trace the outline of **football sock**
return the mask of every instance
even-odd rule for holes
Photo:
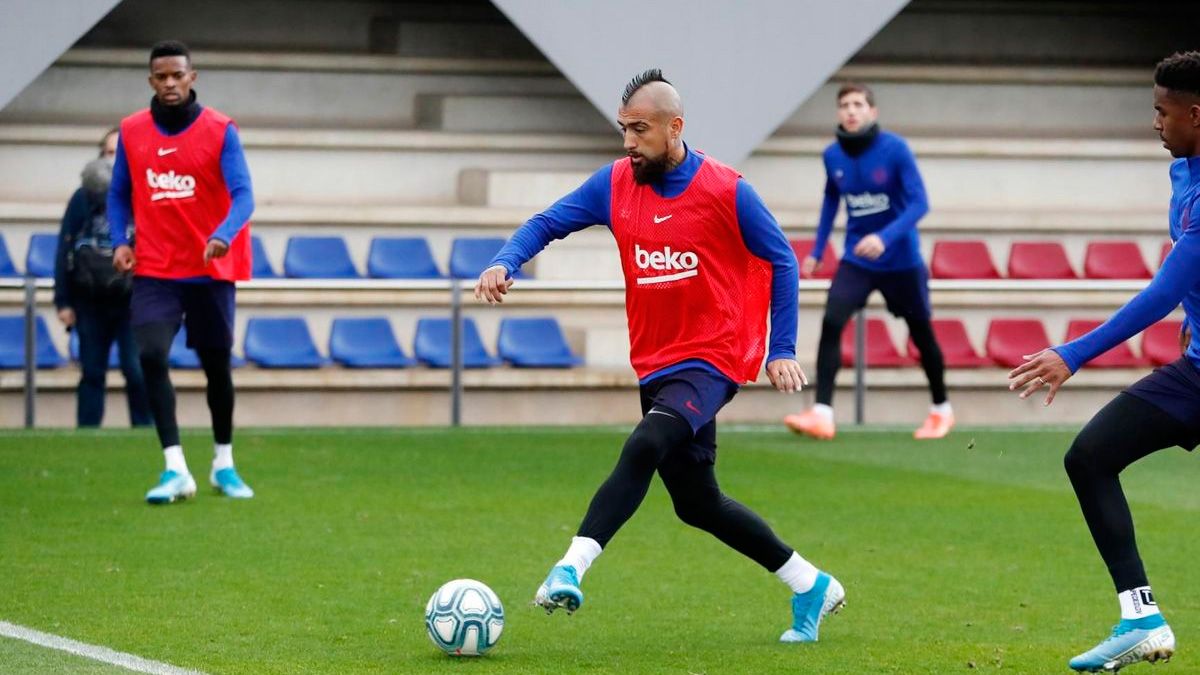
[[[1159,610],[1152,594],[1151,587],[1147,585],[1117,593],[1121,611],[1121,619],[1126,620],[1133,620],[1160,614]]]
[[[586,537],[576,536],[572,538],[572,542],[562,559],[557,562],[555,566],[569,566],[575,569],[577,578],[581,581],[586,571],[602,551],[601,545],[593,539]]]
[[[812,411],[826,420],[831,421],[833,420],[833,408],[829,405],[821,403],[817,403],[812,406]]]
[[[797,553],[793,552],[789,560],[774,573],[779,579],[789,586],[794,593],[804,593],[812,589],[815,584],[819,570]]]
[[[219,470],[234,467],[232,456],[232,444],[226,444],[216,443],[214,447],[213,470]]]
[[[943,403],[932,405],[929,412],[943,416],[951,415],[953,412],[951,405],[948,400]]]
[[[166,469],[183,475],[190,474],[180,445],[173,445],[163,449],[166,465]]]

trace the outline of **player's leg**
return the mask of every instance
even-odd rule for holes
[[[872,272],[844,261],[839,267],[829,289],[819,342],[817,360],[816,402],[814,406],[805,412],[785,417],[784,422],[794,432],[825,440],[832,439],[835,434],[835,429],[832,403],[837,374],[840,369],[842,360],[841,335],[850,318],[865,305],[867,299],[873,288]]]
[[[946,395],[944,356],[933,332],[931,307],[928,288],[928,274],[924,265],[910,270],[879,275],[879,288],[891,313],[905,320],[911,337],[920,355],[921,364],[927,379],[932,401],[931,407],[924,424],[913,433],[916,439],[931,439],[944,437],[954,425],[953,411]]]
[[[1126,466],[1156,451],[1179,444],[1189,444],[1190,432],[1186,425],[1154,404],[1123,391],[1095,415],[1075,439],[1064,460],[1065,467],[1096,545],[1108,568],[1117,591],[1122,617],[1112,635],[1093,649],[1072,659],[1070,665],[1077,670],[1115,669],[1133,662],[1169,657],[1174,649],[1174,637],[1161,615],[1154,600],[1137,547],[1132,516],[1118,477]]]
[[[231,360],[235,314],[235,287],[231,282],[216,281],[208,283],[190,285],[185,295],[186,324],[188,329],[188,346],[196,350],[206,377],[206,398],[211,417],[214,440],[214,455],[209,479],[213,487],[226,496],[241,498],[253,498],[254,492],[242,479],[234,466],[232,440],[234,401]]]

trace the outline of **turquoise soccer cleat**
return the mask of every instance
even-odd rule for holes
[[[248,499],[254,497],[254,492],[241,478],[232,466],[218,470],[213,470],[210,474],[210,484],[218,491],[226,496],[233,498]]]
[[[1160,614],[1133,620],[1122,620],[1113,628],[1112,635],[1092,649],[1071,659],[1068,667],[1081,672],[1115,672],[1126,666],[1142,661],[1155,662],[1169,660],[1175,651],[1175,638],[1171,629]]]
[[[779,641],[787,643],[814,642],[818,640],[819,627],[823,618],[829,614],[838,612],[845,605],[845,591],[841,584],[833,577],[823,572],[819,572],[817,580],[812,589],[804,593],[795,593],[792,598],[793,626],[782,634]]]
[[[546,610],[548,615],[560,607],[565,609],[569,615],[573,613],[583,604],[583,595],[579,585],[578,577],[575,568],[571,566],[555,566],[551,571],[536,593],[534,603]]]
[[[161,475],[158,484],[147,492],[146,501],[151,504],[167,504],[195,496],[197,488],[193,477],[189,474],[181,474],[171,470],[166,470]]]

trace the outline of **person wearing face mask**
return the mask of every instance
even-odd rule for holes
[[[818,349],[815,405],[805,412],[786,416],[783,423],[794,432],[822,440],[834,439],[835,428],[832,404],[836,376],[841,364],[841,333],[854,313],[864,307],[870,294],[879,289],[891,313],[905,320],[928,381],[932,404],[924,424],[913,433],[916,439],[943,438],[955,424],[944,381],[944,358],[933,331],[926,265],[921,257],[917,223],[929,210],[924,185],[913,155],[903,137],[880,129],[873,93],[865,84],[842,85],[837,95],[837,140],[826,149],[823,155],[827,181],[813,253],[801,262],[801,277],[810,278],[817,271],[841,201],[845,200],[847,215],[844,254],[829,290]]]
[[[121,370],[125,379],[130,421],[133,426],[149,426],[152,422],[142,371],[130,321],[130,276],[117,273],[113,267],[113,248],[107,215],[106,201],[118,139],[118,129],[106,132],[100,144],[100,156],[86,164],[81,174],[82,184],[71,197],[62,220],[56,255],[54,301],[60,321],[78,335],[81,376],[77,391],[77,426],[95,427],[101,424],[104,413],[109,352],[113,343],[117,344]]]

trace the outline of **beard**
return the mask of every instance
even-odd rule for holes
[[[664,153],[661,157],[654,159],[641,155],[642,161],[640,164],[632,164],[634,182],[640,185],[645,185],[657,183],[661,183],[665,175],[670,168],[668,165],[668,153]]]

